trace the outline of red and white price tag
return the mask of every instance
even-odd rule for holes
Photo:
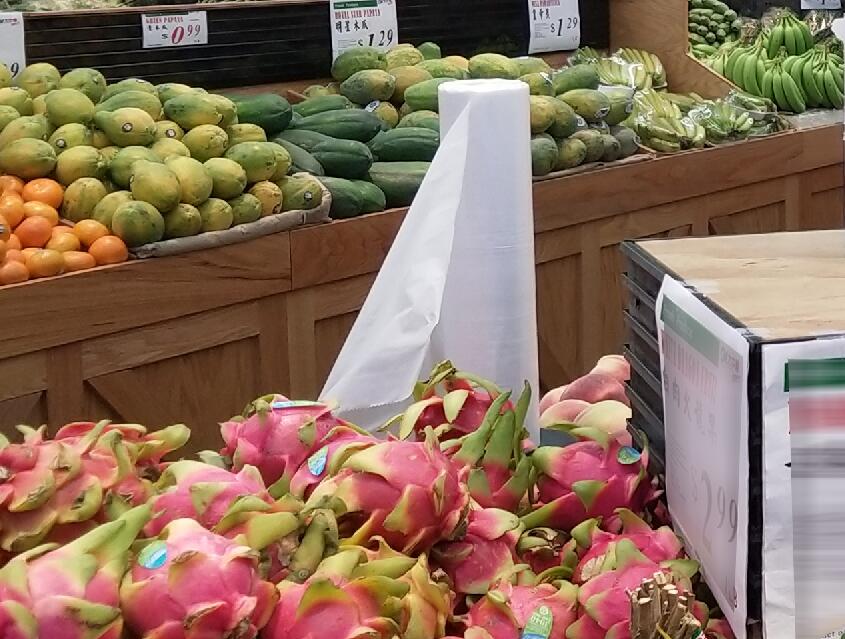
[[[143,48],[154,48],[189,46],[208,44],[208,35],[207,16],[205,11],[195,11],[181,14],[143,14],[141,19],[142,27]]]
[[[579,6],[578,0],[528,0],[529,23],[530,33],[529,54],[556,51],[568,51],[576,49],[580,46],[581,34],[581,26]]]
[[[21,12],[0,12],[0,62],[6,65],[15,78],[26,65],[24,30],[24,19]]]
[[[842,0],[801,0],[801,9],[804,10],[818,9],[825,10],[838,10],[842,9]]]
[[[398,26],[395,0],[330,0],[330,17],[333,55],[333,59],[347,49],[360,46],[373,47],[385,52],[396,46],[398,39]]]

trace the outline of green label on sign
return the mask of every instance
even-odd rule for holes
[[[539,606],[531,615],[527,622],[522,634],[522,639],[548,639],[551,633],[553,622],[553,617],[550,609],[546,606]]]
[[[671,299],[665,298],[662,306],[661,317],[662,321],[676,333],[715,365],[719,366],[720,341],[700,323],[679,307]]]
[[[347,0],[342,2],[336,2],[334,5],[335,10],[361,9],[364,8],[376,8],[378,5],[376,0]]]

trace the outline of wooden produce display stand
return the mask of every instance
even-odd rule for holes
[[[626,318],[632,375],[629,389],[634,409],[634,426],[646,434],[657,459],[662,460],[665,440],[679,425],[664,418],[664,389],[675,388],[666,381],[659,352],[656,304],[665,275],[677,280],[729,330],[739,335],[748,345],[747,407],[748,421],[748,613],[753,637],[764,627],[767,636],[784,636],[784,625],[797,621],[800,636],[821,636],[844,630],[838,606],[831,606],[822,592],[839,592],[820,576],[817,552],[830,558],[829,540],[839,539],[835,522],[824,515],[841,511],[842,491],[837,465],[841,456],[840,434],[845,396],[845,230],[629,242],[622,247],[626,256],[625,273],[629,296]],[[733,422],[716,426],[730,431],[740,426]],[[685,359],[687,371],[695,370],[695,362]],[[701,457],[708,459],[708,450],[700,450]]]

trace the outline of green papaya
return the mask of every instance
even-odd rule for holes
[[[545,73],[532,73],[521,76],[519,79],[527,84],[531,95],[542,96],[548,96],[553,97],[555,94],[553,84],[549,75]]]
[[[366,144],[352,140],[331,140],[316,145],[312,151],[313,156],[320,164],[328,176],[352,179],[362,178],[366,176],[373,162],[373,156]]]
[[[405,66],[394,68],[390,72],[394,79],[394,92],[390,99],[395,104],[400,106],[404,103],[406,90],[410,87],[425,81],[433,79],[433,76],[426,70],[419,65],[415,66]]]
[[[602,122],[610,111],[610,100],[605,94],[597,90],[587,89],[577,89],[566,92],[558,97],[571,106],[576,113],[589,123],[595,123]]]
[[[228,134],[221,128],[215,125],[201,125],[186,132],[181,140],[190,151],[192,157],[203,163],[211,158],[222,157],[229,145],[229,141]]]
[[[261,213],[261,217],[266,217],[271,215],[275,215],[281,212],[282,208],[283,195],[281,189],[275,182],[267,181],[262,181],[251,186],[248,192],[259,200],[262,208]]]
[[[202,220],[201,232],[206,232],[226,230],[231,227],[234,221],[234,213],[229,203],[216,197],[212,197],[198,207]]]
[[[621,159],[623,156],[622,148],[620,143],[614,136],[607,134],[600,134],[603,145],[603,154],[600,161],[607,162],[612,162]]]
[[[102,180],[105,176],[107,166],[98,149],[91,146],[75,146],[58,155],[55,170],[56,180],[64,186],[68,186],[79,178],[88,177]]]
[[[59,88],[75,89],[80,91],[88,97],[95,104],[100,101],[106,89],[107,84],[105,78],[102,73],[95,69],[89,68],[76,68],[63,75],[59,83]]]
[[[396,68],[416,65],[424,60],[422,53],[412,45],[407,47],[397,47],[387,52],[386,55],[387,70],[391,71]]]
[[[143,91],[153,94],[157,94],[156,87],[149,82],[138,78],[127,78],[116,83],[108,85],[100,99],[101,102],[106,100],[119,93],[132,90]]]
[[[232,226],[251,223],[256,221],[261,217],[262,211],[262,202],[252,194],[244,193],[228,201],[232,210],[233,218]]]
[[[469,73],[471,78],[478,79],[492,79],[496,78],[517,80],[521,74],[519,65],[514,61],[502,55],[494,53],[483,53],[470,58],[469,63]]]
[[[433,79],[419,83],[407,89],[404,96],[406,103],[412,111],[423,110],[439,112],[439,87],[446,82],[456,81],[451,78],[435,78]]]
[[[164,164],[140,159],[131,166],[130,190],[134,198],[150,204],[160,211],[167,211],[175,207],[180,201],[182,190],[176,173]]]
[[[622,157],[628,157],[635,154],[639,151],[639,145],[640,141],[638,136],[635,131],[627,127],[621,126],[611,127],[611,133],[620,143],[622,153]]]
[[[579,118],[573,109],[568,104],[557,98],[551,97],[544,97],[555,110],[555,121],[547,131],[551,135],[556,138],[564,138],[569,136],[577,130]]]
[[[239,110],[235,103],[225,96],[213,93],[209,93],[204,96],[206,100],[213,103],[222,116],[219,126],[225,128],[239,123]]]
[[[65,150],[77,146],[92,146],[93,137],[92,132],[89,128],[82,124],[78,123],[70,123],[57,128],[49,138],[48,141],[58,155]]]
[[[165,139],[173,139],[181,141],[185,134],[181,127],[174,122],[167,120],[163,120],[156,122],[156,140]]]
[[[176,83],[166,83],[155,86],[156,94],[161,103],[162,104],[171,99],[180,95],[197,92],[197,89],[184,84]]]
[[[202,163],[190,157],[172,156],[166,160],[165,164],[176,177],[180,188],[180,202],[196,206],[200,205],[211,196],[213,188],[213,180]]]
[[[7,105],[0,105],[0,133],[8,125],[22,116],[15,108]]]
[[[57,68],[53,65],[48,63],[36,63],[26,66],[20,73],[16,79],[17,86],[25,90],[33,98],[46,94],[58,88],[61,79],[61,75]]]
[[[118,109],[112,112],[102,111],[95,113],[94,120],[97,127],[104,132],[115,145],[123,147],[140,145],[145,146],[154,142],[156,133],[155,122],[147,112],[140,109],[130,107]]]
[[[184,129],[188,130],[203,125],[220,125],[224,119],[224,115],[216,103],[203,94],[195,93],[186,93],[172,98],[164,103],[164,113],[167,118],[175,122]]]
[[[332,111],[355,108],[355,105],[346,97],[342,95],[326,95],[324,96],[310,98],[300,103],[293,106],[293,111],[300,116],[305,117],[328,111]]]
[[[514,58],[513,60],[518,66],[520,76],[537,73],[551,74],[552,70],[548,63],[542,58],[527,56]]]
[[[104,182],[95,178],[83,177],[70,184],[65,191],[61,208],[61,217],[74,222],[78,222],[82,220],[91,218],[96,207],[109,193]]]
[[[114,111],[120,108],[132,107],[140,109],[148,113],[153,120],[160,120],[162,115],[162,104],[157,95],[144,91],[128,90],[114,95],[108,99],[103,101],[96,106],[96,111]]]
[[[601,92],[607,96],[610,104],[610,109],[604,120],[607,125],[614,126],[619,124],[628,118],[633,109],[633,91],[628,87],[602,87]]]
[[[577,89],[597,89],[600,82],[598,73],[592,64],[582,64],[559,70],[552,74],[552,79],[555,95],[561,95],[569,91]]]
[[[296,129],[292,129],[278,134],[277,139],[284,139],[304,149],[312,154],[315,146],[321,143],[331,141],[335,139],[330,136],[314,131]]]
[[[575,132],[571,135],[572,139],[577,139],[584,143],[586,150],[585,162],[589,163],[600,161],[604,153],[604,144],[602,138],[602,133],[590,129]]]
[[[18,177],[27,180],[44,177],[51,173],[55,167],[57,161],[57,157],[52,146],[43,140],[31,138],[22,138],[12,141],[0,149],[0,172]]]
[[[267,147],[273,151],[276,161],[274,174],[266,181],[274,182],[280,179],[289,173],[293,163],[291,156],[285,147],[275,142],[266,142]]]
[[[449,78],[461,80],[467,79],[469,75],[467,71],[451,62],[443,59],[437,59],[435,60],[426,60],[417,65],[417,67],[429,73],[432,78]]]
[[[558,161],[559,150],[557,144],[553,138],[546,134],[541,134],[533,137],[531,143],[532,171],[533,176],[538,177],[542,177],[547,175],[553,171]]]
[[[42,140],[46,140],[49,124],[44,116],[40,115],[34,115],[32,116],[23,116],[12,122],[7,125],[0,134],[0,148],[4,147],[13,141],[20,139],[27,138]]]
[[[385,211],[387,205],[385,195],[378,186],[370,182],[362,180],[351,180],[352,184],[357,188],[362,201],[362,214]]]
[[[190,151],[185,144],[178,140],[170,138],[164,138],[155,141],[150,147],[161,159],[166,160],[172,156],[191,157]]]
[[[122,239],[128,247],[132,248],[159,241],[163,238],[165,230],[165,222],[160,212],[151,204],[145,201],[137,201],[133,200],[120,205],[113,213],[111,224],[113,233]]]
[[[133,200],[131,192],[124,190],[118,190],[104,196],[96,205],[90,215],[91,219],[97,221],[111,229],[111,222],[115,211],[122,205]]]
[[[442,58],[442,54],[440,46],[433,42],[424,42],[417,47],[417,48],[426,60],[438,59]]]
[[[325,174],[323,168],[315,158],[308,151],[284,138],[275,138],[275,142],[286,149],[291,159],[291,167],[288,172],[290,174],[305,172],[314,175],[322,176]]]
[[[25,90],[18,87],[5,87],[0,89],[0,105],[12,106],[22,116],[28,116],[33,115],[33,101],[31,97]]]
[[[293,116],[293,109],[288,101],[282,96],[271,93],[265,93],[236,99],[238,119],[239,123],[257,125],[263,129],[268,137],[285,130],[290,124]]]
[[[545,132],[555,124],[557,117],[558,109],[553,102],[554,99],[544,96],[530,96],[530,125],[532,134],[537,134]]]
[[[340,87],[341,94],[346,97],[352,102],[363,106],[375,101],[389,100],[395,90],[395,80],[393,76],[385,71],[374,69],[358,71],[342,83]]]
[[[430,164],[429,162],[375,162],[369,172],[370,181],[380,188],[385,195],[387,206],[392,207],[404,207],[410,205],[421,185]]]
[[[558,141],[558,156],[555,170],[565,170],[577,167],[585,162],[587,151],[587,147],[581,140],[574,138],[566,138]]]
[[[340,139],[349,139],[368,143],[382,128],[381,120],[373,114],[365,110],[344,110],[342,111],[329,111],[304,118],[296,126],[296,130],[309,130]]]
[[[396,128],[415,127],[426,128],[439,133],[440,129],[440,122],[438,112],[425,110],[411,112],[402,118]]]
[[[141,160],[152,162],[162,162],[158,155],[149,148],[142,146],[129,146],[119,150],[114,156],[109,163],[109,173],[112,181],[119,186],[125,189],[129,188],[134,163]]]
[[[72,123],[90,124],[93,119],[95,108],[94,104],[87,95],[75,89],[66,88],[53,90],[45,96],[46,115],[51,124],[56,127]]]
[[[212,196],[223,200],[235,198],[244,191],[247,183],[247,174],[243,167],[235,161],[225,158],[211,158],[204,163],[204,168],[212,180]]]
[[[164,239],[173,239],[194,236],[198,234],[202,231],[203,221],[202,216],[198,208],[192,205],[184,203],[181,203],[169,211],[163,214],[165,228],[164,233]]]
[[[335,219],[346,219],[358,216],[363,213],[363,199],[360,191],[350,180],[332,177],[324,177],[321,181],[332,195],[332,201],[330,211],[330,216]]]
[[[321,183],[314,176],[298,175],[284,177],[277,184],[283,192],[283,211],[300,210],[308,210],[316,208],[322,203],[323,191]]]
[[[376,49],[371,47],[353,47],[339,54],[332,65],[331,72],[332,77],[338,82],[342,82],[361,70],[375,69],[386,70],[387,66],[386,56]]]
[[[272,148],[262,142],[242,142],[229,147],[223,157],[235,161],[243,167],[246,173],[248,182],[252,183],[267,180],[274,175],[276,168],[276,155]]]
[[[398,111],[390,102],[384,101],[372,103],[366,107],[368,110],[379,118],[382,122],[382,130],[388,130],[393,129],[398,125],[399,119],[399,115]]]
[[[417,127],[404,127],[381,133],[371,141],[370,148],[375,158],[380,162],[430,162],[434,157],[438,149],[440,140],[439,133],[427,128]]]
[[[228,145],[233,146],[242,142],[267,142],[267,137],[265,131],[258,125],[246,123],[240,123],[229,126],[226,130],[228,138]]]

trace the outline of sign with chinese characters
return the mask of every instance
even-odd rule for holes
[[[580,46],[581,34],[581,24],[578,0],[528,0],[529,23],[530,33],[529,54],[556,51],[570,51],[576,49]]]
[[[801,9],[804,10],[818,9],[827,10],[838,10],[842,8],[842,0],[801,0]]]
[[[701,563],[703,574],[738,639],[744,639],[747,613],[748,503],[748,413],[747,384],[749,364],[749,344],[738,331],[727,324],[677,281],[667,276],[660,291],[656,311],[660,350],[666,444],[666,487],[670,512],[685,541],[688,552]]]
[[[333,59],[349,48],[360,46],[373,47],[386,52],[398,44],[398,26],[396,10],[396,0],[330,0],[330,13]]]
[[[17,76],[26,65],[24,29],[24,19],[21,12],[0,12],[0,62],[7,66],[13,77]]]
[[[181,14],[166,14],[142,15],[142,38],[143,48],[155,48],[189,46],[204,44],[208,44],[208,37],[207,16],[205,11],[195,11]]]

